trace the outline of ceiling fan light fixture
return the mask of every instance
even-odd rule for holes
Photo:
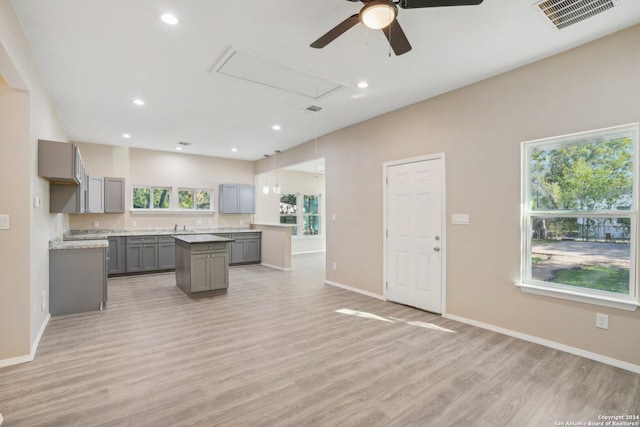
[[[397,8],[392,2],[381,0],[375,0],[367,3],[362,9],[359,14],[361,22],[367,27],[371,29],[380,29],[385,28],[391,24],[396,19],[397,13]]]

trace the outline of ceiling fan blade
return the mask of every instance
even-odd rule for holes
[[[343,21],[311,44],[310,47],[317,48],[322,48],[326,46],[359,22],[359,14],[354,14],[348,18]]]
[[[411,50],[412,48],[405,34],[400,25],[396,19],[388,26],[382,29],[383,32],[390,44],[395,54],[399,56]]]
[[[469,6],[482,4],[483,0],[400,0],[398,6],[403,9],[424,8],[433,7],[456,6]]]

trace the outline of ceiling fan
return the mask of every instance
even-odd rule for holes
[[[349,17],[312,43],[309,47],[318,48],[323,48],[359,22],[371,29],[378,29],[382,30],[395,54],[401,55],[411,50],[411,46],[405,34],[397,20],[398,6],[403,9],[409,9],[435,7],[479,5],[484,1],[482,0],[362,0],[364,6],[360,12]],[[360,0],[348,0],[355,3]]]

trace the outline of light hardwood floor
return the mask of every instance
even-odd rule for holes
[[[5,426],[469,426],[553,426],[555,421],[598,421],[598,415],[640,414],[640,375],[457,322],[397,304],[388,303],[323,284],[323,255],[294,256],[294,271],[287,273],[258,266],[232,267],[228,294],[192,301],[176,287],[173,273],[109,280],[110,303],[107,311],[56,317],[49,322],[34,362],[0,369],[0,411],[5,417]]]

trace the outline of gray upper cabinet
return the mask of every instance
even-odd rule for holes
[[[124,178],[104,177],[104,213],[125,213],[125,199],[124,195],[125,191],[125,182]]]
[[[77,185],[71,184],[66,184],[50,183],[50,213],[86,213],[87,183],[86,175],[84,171],[84,166],[81,165],[81,170],[79,176],[79,182]]]
[[[233,184],[221,184],[219,188],[219,212],[223,214],[255,214],[255,186],[251,185]]]
[[[86,213],[104,213],[104,181],[103,177],[95,176],[87,176],[87,198],[86,202],[87,208]]]
[[[39,140],[38,147],[38,175],[47,179],[53,183],[81,184],[83,178],[84,168],[79,150],[77,144],[43,140]]]

